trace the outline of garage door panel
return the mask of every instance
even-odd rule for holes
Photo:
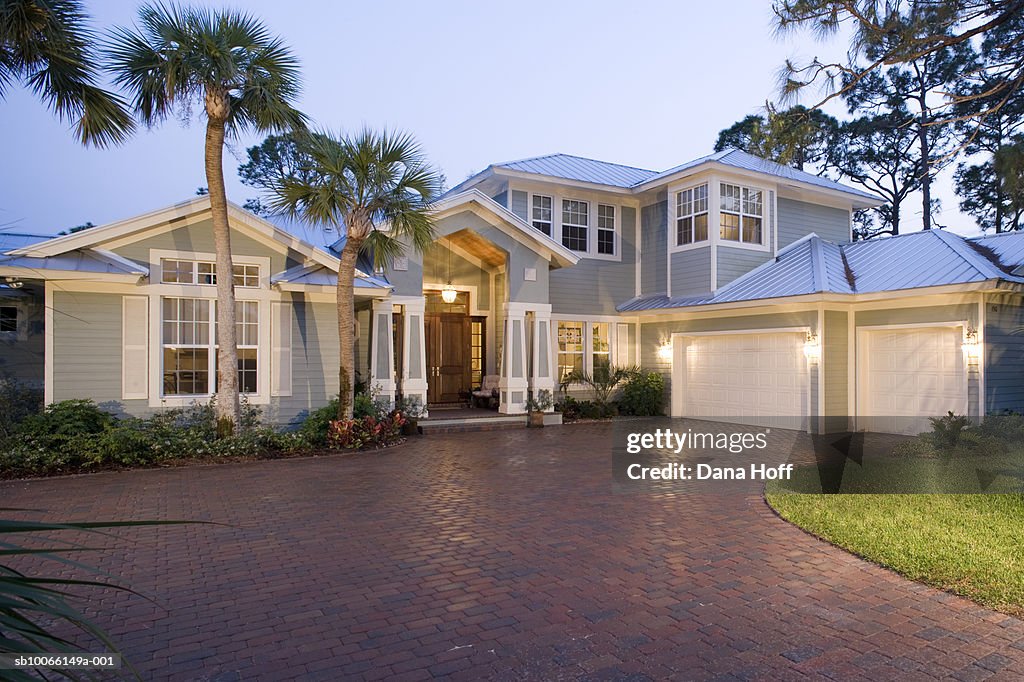
[[[808,407],[808,384],[806,362],[803,353],[804,334],[792,332],[762,334],[745,333],[689,337],[682,355],[682,381],[672,389],[681,393],[673,403],[681,406],[681,416],[716,418],[728,417],[735,421],[788,428],[806,429]]]
[[[861,366],[858,378],[859,414],[864,420],[863,427],[871,430],[916,433],[930,429],[929,417],[941,416],[950,411],[963,414],[967,406],[967,380],[962,348],[962,326],[928,327],[901,330],[865,331],[861,341],[863,346],[858,356]]]

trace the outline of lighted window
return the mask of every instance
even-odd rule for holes
[[[720,187],[720,236],[722,240],[754,244],[763,244],[763,191],[758,189],[723,183]]]
[[[476,387],[481,386],[484,373],[485,347],[485,326],[484,318],[473,317],[470,326],[470,352],[471,370],[471,386]]]
[[[552,200],[551,196],[535,195],[532,198],[532,226],[549,236],[552,234]]]
[[[592,347],[593,369],[595,373],[603,370],[607,371],[610,367],[610,323],[601,322],[592,324]]]
[[[597,227],[597,250],[598,254],[614,255],[615,251],[615,207],[611,205],[598,204]]]
[[[681,246],[708,240],[708,185],[704,184],[678,192],[676,196],[677,201],[676,210],[676,245]]]
[[[586,252],[588,248],[589,210],[589,203],[584,201],[565,199],[562,203],[562,245],[574,251]]]
[[[575,371],[583,371],[584,347],[584,323],[573,321],[559,321],[557,328],[558,366],[560,380],[564,380],[569,375]]]

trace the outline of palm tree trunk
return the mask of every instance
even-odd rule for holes
[[[350,234],[341,252],[337,283],[336,298],[340,351],[339,362],[339,402],[338,419],[351,419],[353,415],[353,399],[355,380],[355,340],[354,279],[356,263],[362,240],[353,239]]]
[[[223,172],[223,148],[225,132],[224,118],[208,116],[205,145],[205,167],[211,207],[217,271],[216,339],[218,344],[217,357],[217,390],[215,410],[218,436],[224,437],[236,432],[240,424],[240,411],[237,366],[236,311],[226,194]]]

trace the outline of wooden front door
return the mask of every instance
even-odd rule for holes
[[[428,403],[453,403],[460,401],[460,392],[470,391],[470,365],[469,358],[470,336],[470,317],[463,313],[428,313],[425,317],[426,344],[428,373]]]

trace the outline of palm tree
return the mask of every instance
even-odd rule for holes
[[[226,134],[234,136],[247,131],[282,131],[305,127],[305,116],[292,106],[300,91],[299,65],[289,48],[273,35],[252,15],[232,10],[220,11],[159,5],[144,5],[139,12],[139,25],[133,29],[116,29],[107,49],[117,83],[132,94],[134,110],[144,123],[153,127],[174,110],[188,116],[191,105],[202,103],[206,115],[205,168],[211,207],[216,254],[217,284],[217,326],[218,360],[216,408],[220,435],[232,434],[239,426],[239,406],[233,273],[223,169],[223,148]]]
[[[422,253],[435,238],[429,203],[441,187],[441,175],[429,166],[418,144],[407,134],[365,130],[352,137],[335,137],[327,133],[311,134],[300,139],[300,156],[306,160],[299,172],[281,177],[274,188],[273,209],[327,229],[335,229],[346,238],[340,256],[336,294],[340,347],[339,370],[339,420],[352,418],[355,372],[354,336],[355,320],[353,285],[357,258],[363,250],[372,252],[376,263],[381,264],[402,253],[407,242]]]
[[[61,120],[73,120],[76,135],[83,144],[103,147],[124,141],[133,131],[134,124],[123,100],[97,86],[98,74],[90,47],[96,37],[86,25],[87,17],[79,0],[0,0],[0,100],[13,81],[20,81],[38,95]]]

